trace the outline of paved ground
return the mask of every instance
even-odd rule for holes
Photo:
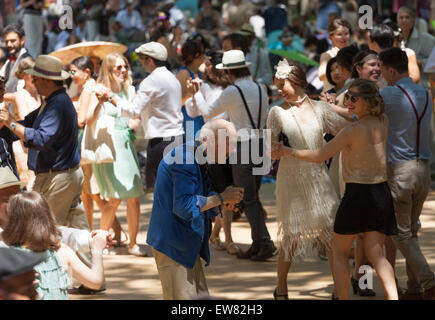
[[[116,256],[105,256],[104,261],[107,285],[107,290],[103,293],[90,296],[70,296],[70,299],[101,300],[115,299],[124,300],[149,300],[162,299],[160,282],[150,247],[145,244],[147,230],[152,203],[152,194],[147,194],[141,200],[141,220],[138,241],[148,253],[149,257],[142,258],[128,255],[126,248],[118,248]],[[254,262],[241,260],[224,252],[211,249],[211,264],[205,268],[209,291],[212,296],[223,299],[245,299],[249,300],[266,299],[272,299],[272,293],[276,285],[276,256],[266,262]],[[290,299],[330,299],[333,287],[327,261],[323,261],[318,258],[312,258],[299,262],[295,262],[290,271],[288,279],[289,295]],[[435,271],[435,214],[435,191],[432,191],[425,204],[421,220],[423,226],[420,241],[424,253],[431,267]],[[275,216],[274,184],[267,183],[262,186],[261,195],[263,203],[269,215],[267,225],[272,238],[276,241],[277,227]],[[234,222],[232,226],[233,240],[246,250],[251,242],[249,224],[245,222]],[[401,286],[406,287],[405,261],[399,252],[397,261],[396,272]],[[361,298],[350,294],[351,299],[384,299],[385,297],[376,275],[374,275],[374,285],[377,296],[372,298]],[[119,208],[118,218],[126,231],[125,202]],[[100,213],[95,212],[95,227],[99,225]],[[224,239],[222,230],[221,239]]]

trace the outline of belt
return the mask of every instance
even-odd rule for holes
[[[36,171],[34,172],[37,174],[50,173],[48,174],[64,172],[69,172],[78,169],[80,166],[80,164],[78,164],[74,166],[69,168],[63,169],[52,169]]]

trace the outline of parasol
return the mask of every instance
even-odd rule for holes
[[[277,50],[269,50],[270,53],[283,57],[287,58],[296,62],[300,62],[306,64],[317,67],[319,66],[319,63],[314,60],[309,58],[303,54],[299,52],[295,51]]]
[[[71,63],[74,59],[81,56],[96,57],[101,60],[107,55],[111,53],[116,53],[123,54],[128,50],[127,46],[118,43],[102,41],[88,41],[86,42],[82,42],[68,46],[54,52],[52,52],[48,55],[54,56],[60,59],[63,64],[67,64]]]

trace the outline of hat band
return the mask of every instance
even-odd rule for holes
[[[43,74],[47,76],[61,76],[61,72],[52,72],[41,69],[35,66],[33,69],[37,72]]]
[[[242,66],[246,65],[245,61],[241,61],[241,62],[232,63],[228,63],[228,64],[223,63],[223,67],[229,67]]]

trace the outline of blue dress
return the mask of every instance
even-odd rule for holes
[[[37,252],[21,247],[13,247],[19,250],[36,253],[42,256],[45,260],[33,268],[39,274],[38,278],[39,282],[35,289],[39,295],[39,300],[68,300],[68,288],[71,283],[67,273],[63,267],[61,262],[57,254],[56,250],[48,250],[41,252]]]

